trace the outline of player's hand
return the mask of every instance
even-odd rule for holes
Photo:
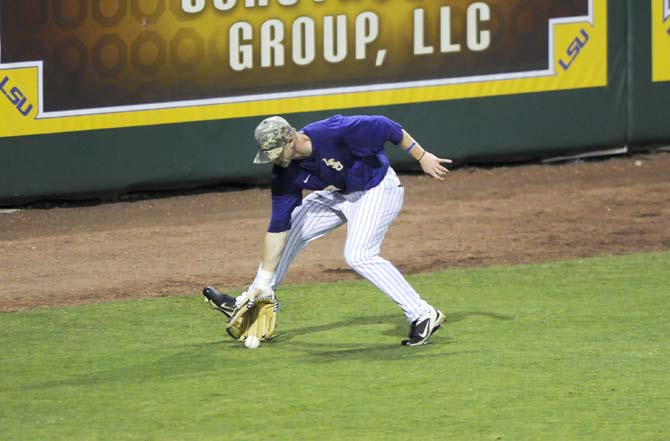
[[[451,164],[452,160],[444,158],[439,158],[430,152],[426,151],[420,161],[419,161],[423,171],[427,174],[434,178],[438,180],[444,180],[449,170],[441,164]]]
[[[274,297],[274,292],[270,286],[264,287],[253,286],[248,292],[254,297],[266,296],[273,297]]]

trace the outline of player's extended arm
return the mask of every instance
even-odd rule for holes
[[[403,138],[399,145],[403,150],[419,161],[423,171],[434,178],[443,181],[449,170],[441,164],[449,164],[453,163],[450,159],[440,158],[424,149],[408,132],[403,129]]]
[[[256,287],[260,289],[262,294],[265,294],[269,291],[271,291],[271,283],[279,261],[286,244],[286,239],[288,235],[288,231],[282,232],[267,232],[265,236],[264,243],[263,260],[256,281]]]
[[[230,335],[234,338],[244,340],[248,347],[257,347],[260,341],[266,338],[270,338],[275,329],[277,304],[271,284],[274,274],[282,253],[285,247],[288,231],[282,232],[267,232],[265,237],[262,263],[251,289],[246,291],[236,298],[236,303],[226,326]],[[252,337],[250,341],[246,341],[248,337]]]

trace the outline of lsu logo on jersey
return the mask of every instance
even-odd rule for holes
[[[341,162],[338,161],[333,158],[329,159],[322,159],[322,160],[326,165],[327,166],[334,169],[334,170],[339,171],[343,170],[344,167]]]

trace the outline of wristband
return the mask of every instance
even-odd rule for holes
[[[266,288],[270,288],[272,280],[274,276],[274,272],[268,271],[261,268],[258,273],[256,281],[256,285],[261,289]]]
[[[408,148],[403,151],[408,152],[410,151],[410,150],[416,146],[416,141],[413,141]]]
[[[424,156],[426,154],[426,150],[424,148],[423,152],[417,160],[420,161],[421,161],[421,160]]]

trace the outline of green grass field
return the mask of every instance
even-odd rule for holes
[[[670,440],[670,252],[523,266],[450,271],[408,277],[425,298],[448,314],[448,323],[426,346],[417,348],[399,346],[408,329],[400,310],[365,281],[292,287],[278,292],[284,307],[279,316],[278,338],[252,351],[224,335],[224,317],[206,306],[199,293],[187,296],[0,314],[0,440],[391,440]]]

